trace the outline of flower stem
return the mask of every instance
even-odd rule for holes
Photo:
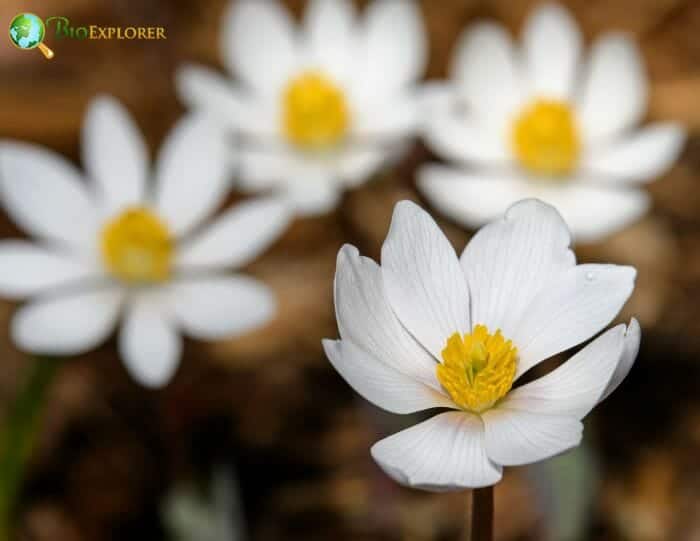
[[[471,535],[469,541],[493,541],[494,503],[494,493],[493,486],[474,489],[472,493]]]
[[[35,360],[31,367],[24,387],[19,394],[0,430],[0,540],[11,539],[11,530],[13,525],[16,501],[24,476],[25,468],[29,460],[40,425],[41,415],[43,411],[51,384],[59,362],[53,359],[40,358]]]

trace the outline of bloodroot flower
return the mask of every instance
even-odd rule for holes
[[[526,198],[538,198],[557,207],[569,225],[575,241],[597,241],[625,227],[646,213],[650,199],[640,187],[665,173],[676,161],[686,137],[680,124],[658,123],[638,127],[647,111],[648,80],[635,42],[622,34],[607,34],[594,41],[588,59],[583,58],[581,33],[567,10],[557,4],[545,4],[534,11],[524,28],[521,47],[516,48],[506,30],[492,23],[478,23],[464,32],[452,65],[452,79],[445,92],[435,94],[432,113],[426,120],[426,140],[436,154],[463,167],[427,166],[419,173],[419,187],[435,208],[467,227],[478,227],[496,218],[508,205]]]
[[[186,117],[169,135],[159,155],[151,189],[145,143],[125,110],[111,98],[94,99],[87,114],[83,135],[83,153],[87,180],[74,166],[55,153],[29,144],[0,142],[0,177],[6,210],[17,223],[38,241],[6,240],[0,242],[0,295],[15,299],[32,299],[14,315],[10,334],[21,349],[41,354],[70,355],[86,352],[107,339],[122,316],[119,347],[128,371],[142,384],[155,387],[167,383],[177,367],[182,347],[179,331],[200,339],[215,339],[244,333],[267,322],[275,313],[274,295],[263,283],[239,274],[224,274],[225,269],[243,266],[264,250],[284,231],[290,214],[284,204],[271,198],[243,202],[202,228],[204,222],[222,202],[228,190],[227,150],[201,117]]]
[[[631,267],[601,264],[576,264],[566,224],[554,208],[536,200],[524,200],[512,206],[504,217],[479,230],[459,258],[431,217],[411,201],[397,204],[390,230],[381,252],[381,267],[348,245],[339,252],[335,282],[335,305],[341,340],[324,340],[325,351],[332,364],[356,391],[381,408],[401,415],[437,407],[449,410],[376,443],[370,451],[380,466],[399,483],[430,490],[448,490],[489,486],[500,481],[503,467],[538,462],[580,444],[584,416],[619,385],[631,368],[639,349],[640,331],[637,320],[607,330],[550,373],[530,383],[516,386],[518,379],[537,364],[594,336],[613,320],[633,290],[636,271]]]
[[[193,109],[208,112],[240,139],[240,187],[254,192],[271,190],[286,195],[300,214],[313,215],[328,212],[336,206],[343,191],[361,184],[401,152],[407,140],[417,134],[420,123],[419,79],[426,61],[426,41],[421,17],[415,0],[375,0],[369,4],[363,17],[358,17],[351,0],[312,0],[308,3],[302,24],[298,26],[277,0],[239,0],[232,3],[225,16],[221,43],[223,60],[232,80],[201,66],[187,66],[179,71],[177,80],[180,97]]]

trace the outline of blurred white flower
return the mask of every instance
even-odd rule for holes
[[[12,319],[11,335],[20,348],[34,353],[63,355],[80,354],[97,346],[109,336],[123,313],[118,347],[131,375],[145,386],[160,386],[168,381],[178,365],[182,347],[179,331],[200,339],[213,339],[243,333],[267,322],[275,312],[274,296],[266,286],[244,275],[223,275],[223,269],[244,266],[270,245],[281,233],[290,219],[285,203],[268,198],[241,203],[207,225],[197,230],[222,202],[229,188],[225,146],[213,135],[204,118],[192,116],[181,121],[167,138],[158,157],[152,186],[145,142],[126,111],[114,99],[103,97],[92,101],[84,123],[82,151],[87,178],[60,156],[40,147],[9,141],[0,142],[0,180],[7,212],[21,228],[38,239],[34,242],[7,240],[0,242],[0,295],[15,299],[32,298]]]
[[[358,20],[351,0],[310,0],[301,28],[297,28],[290,16],[276,0],[240,0],[233,2],[225,18],[221,44],[224,64],[236,80],[232,81],[208,69],[195,66],[184,67],[178,72],[177,83],[180,96],[192,108],[207,111],[237,134],[241,143],[240,174],[243,190],[279,190],[292,200],[300,214],[317,214],[327,212],[336,206],[343,190],[363,182],[388,161],[396,158],[410,136],[416,133],[420,124],[417,80],[425,67],[426,47],[422,20],[414,0],[376,0],[369,5],[363,19]]]
[[[635,271],[632,267],[594,264],[576,265],[567,227],[554,208],[533,199],[514,204],[503,218],[479,230],[458,259],[452,246],[428,214],[411,202],[398,203],[381,255],[381,267],[348,245],[339,252],[335,284],[335,304],[341,341],[324,340],[324,348],[332,364],[356,391],[381,408],[401,415],[431,408],[452,409],[376,443],[371,450],[375,461],[399,483],[431,490],[447,490],[492,485],[500,480],[503,466],[521,465],[545,459],[579,444],[582,434],[582,418],[622,382],[639,352],[640,329],[636,321],[607,330],[554,371],[530,383],[512,388],[519,377],[542,361],[588,340],[613,320],[633,290]]]
[[[429,145],[444,158],[469,166],[464,171],[441,166],[426,166],[419,174],[419,187],[434,206],[461,224],[475,228],[497,217],[505,206],[524,198],[539,198],[557,207],[567,222],[576,241],[595,241],[637,220],[649,207],[648,195],[637,187],[664,173],[678,157],[686,135],[679,124],[655,123],[634,131],[647,109],[647,79],[637,46],[620,33],[601,36],[593,45],[587,63],[581,61],[582,37],[575,22],[563,7],[548,3],[537,9],[524,26],[522,51],[515,48],[506,31],[496,24],[482,23],[468,29],[461,38],[451,70],[452,81],[446,88],[438,86],[431,94],[425,137]]]

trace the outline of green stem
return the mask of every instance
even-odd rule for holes
[[[494,503],[494,493],[493,486],[474,489],[472,493],[471,535],[469,540],[473,541],[493,541]]]
[[[38,432],[49,389],[59,363],[54,359],[39,358],[32,364],[24,387],[18,396],[4,424],[0,429],[0,540],[4,541],[10,538],[13,525],[16,500],[24,478],[25,469],[30,457]]]

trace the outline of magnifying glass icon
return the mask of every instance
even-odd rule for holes
[[[55,53],[47,46],[43,42],[46,31],[44,21],[36,15],[31,13],[21,13],[14,17],[10,23],[9,34],[11,41],[19,49],[26,50],[38,48],[47,59],[52,59]]]

